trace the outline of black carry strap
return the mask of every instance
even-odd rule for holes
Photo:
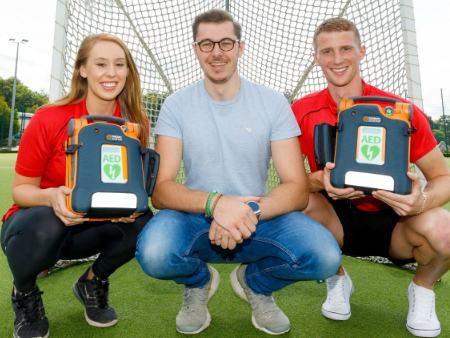
[[[145,188],[150,197],[153,193],[159,168],[160,157],[158,153],[152,149],[148,148],[144,148],[141,146],[142,163],[143,163],[144,176]]]
[[[314,131],[314,146],[315,158],[316,162],[319,167],[325,167],[327,162],[333,162],[335,154],[336,131],[336,127],[330,124],[326,123],[320,123],[315,126]]]
[[[73,154],[74,154],[79,147],[83,146],[83,143],[81,142],[78,144],[74,144],[68,145],[66,150],[65,153],[66,155]]]

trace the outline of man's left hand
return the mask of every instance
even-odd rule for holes
[[[237,243],[242,243],[243,239],[239,240],[241,241],[236,242],[229,232],[218,224],[214,219],[211,224],[210,230],[209,233],[209,238],[212,244],[217,244],[215,245],[220,246],[224,249],[228,249],[232,250],[236,247]]]
[[[381,190],[375,191],[371,194],[376,198],[384,202],[390,206],[399,216],[408,216],[415,215],[421,210],[423,205],[424,199],[421,193],[422,184],[418,175],[417,174],[408,172],[407,174],[409,178],[413,181],[413,186],[411,195],[401,195]]]

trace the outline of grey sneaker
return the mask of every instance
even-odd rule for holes
[[[185,288],[183,295],[183,305],[176,319],[176,328],[178,332],[191,335],[200,333],[210,325],[211,317],[207,308],[207,303],[217,291],[220,283],[220,276],[217,270],[208,265],[208,267],[211,276],[209,282],[202,288]]]
[[[245,272],[248,264],[242,264],[235,269],[234,269],[230,276],[231,284],[233,289],[238,296],[250,304],[252,311],[252,324],[258,329],[271,335],[280,335],[290,331],[290,323],[287,317],[275,303],[272,294],[268,296],[261,294],[255,294],[248,286],[245,281]]]

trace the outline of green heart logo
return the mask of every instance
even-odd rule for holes
[[[377,146],[373,146],[365,145],[361,147],[361,151],[364,156],[370,161],[371,161],[377,157],[380,152],[380,148]]]
[[[121,167],[117,164],[112,165],[108,164],[106,166],[105,164],[103,171],[104,169],[105,174],[112,180],[114,180],[118,177],[121,172]]]

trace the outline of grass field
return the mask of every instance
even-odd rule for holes
[[[181,306],[183,287],[169,281],[159,281],[146,276],[141,270],[136,260],[132,260],[111,276],[110,301],[119,314],[119,323],[111,328],[103,329],[91,327],[85,321],[81,304],[74,297],[71,290],[72,284],[89,267],[88,263],[56,271],[46,278],[37,280],[40,289],[45,292],[43,296],[47,315],[49,319],[51,337],[183,337],[175,331],[175,318]],[[284,337],[413,337],[405,328],[408,305],[406,297],[406,290],[413,277],[413,273],[399,268],[374,263],[343,256],[342,263],[352,278],[355,288],[355,292],[352,298],[352,316],[347,322],[339,322],[326,319],[321,314],[321,306],[326,297],[326,285],[314,282],[299,282],[276,293],[276,302],[291,320],[291,331]],[[251,325],[251,312],[249,306],[233,294],[229,281],[229,275],[236,265],[215,265],[221,275],[222,281],[218,294],[210,301],[209,308],[212,318],[211,326],[198,337],[268,337]],[[0,337],[12,337],[14,319],[10,299],[12,279],[5,256],[0,252]],[[12,203],[10,189],[13,176],[16,154],[0,154],[0,215],[3,215]],[[448,273],[442,279],[442,283],[437,283],[435,289],[437,297],[436,307],[443,331],[440,337],[450,337],[450,278]]]

